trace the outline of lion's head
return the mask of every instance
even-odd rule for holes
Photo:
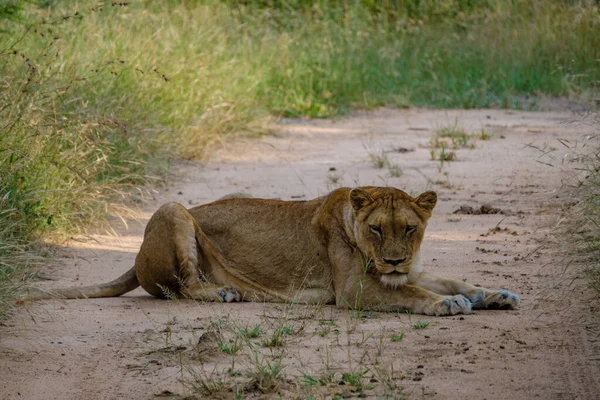
[[[349,193],[354,216],[353,221],[353,228],[357,246],[371,261],[370,266],[370,272],[380,275],[381,283],[390,287],[396,287],[411,281],[411,277],[421,271],[419,252],[427,222],[437,201],[437,194],[432,191],[428,191],[414,198],[402,191],[394,188],[363,187],[354,189]]]

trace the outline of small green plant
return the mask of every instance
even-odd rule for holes
[[[442,145],[441,150],[438,157],[442,166],[444,162],[454,161],[456,157],[456,153],[452,151],[451,152],[447,152],[445,151],[445,147],[446,146]]]
[[[350,372],[346,372],[342,373],[342,381],[354,387],[357,391],[361,391],[364,389],[368,390],[372,389],[372,386],[363,387],[363,381],[365,378],[365,374],[369,371],[367,370],[352,373]]]
[[[243,337],[251,339],[260,337],[263,332],[261,324],[257,324],[250,328],[248,326],[239,329],[239,332]]]
[[[399,342],[403,340],[405,333],[406,332],[402,332],[398,334],[396,334],[391,336],[391,341],[394,342]]]
[[[164,330],[163,331],[164,335],[165,347],[170,347],[171,343],[171,340],[173,329],[172,327],[177,324],[177,319],[175,315],[172,319],[167,322]]]
[[[465,137],[466,134],[463,128],[459,126],[458,119],[459,118],[455,118],[453,123],[445,126],[438,127],[435,131],[436,135],[441,138],[450,138]]]
[[[263,339],[262,343],[263,347],[278,347],[283,346],[285,340],[285,336],[294,335],[297,331],[293,326],[289,325],[282,324],[274,329],[270,335]]]
[[[253,368],[247,373],[251,380],[247,386],[255,387],[263,393],[271,393],[276,391],[284,382],[281,361],[282,363],[283,354],[276,355],[273,361],[269,361],[264,355],[262,356],[256,351],[254,351],[252,356],[249,357]]]
[[[363,279],[365,278],[368,271],[372,263],[372,259],[361,252],[358,252],[358,256],[362,265],[363,275],[362,279],[358,283],[358,291],[353,306],[346,301],[346,303],[349,307],[351,309],[350,316],[354,326],[349,329],[349,332],[353,332],[356,328],[358,322],[366,316],[371,314],[364,314],[362,310],[363,303],[362,305],[364,290],[364,284]]]
[[[411,325],[413,329],[424,329],[428,327],[430,323],[428,320],[421,320]]]
[[[319,384],[319,380],[309,375],[303,375],[301,379],[301,384],[304,386],[314,386],[318,384]]]
[[[478,139],[483,140],[481,141],[486,141],[491,139],[492,135],[488,133],[483,129],[485,128],[481,128],[480,132],[477,135]]]
[[[430,140],[429,145],[431,147],[430,154],[432,159],[439,159],[445,156],[437,156],[437,153],[433,149],[445,149],[474,149],[475,145],[474,141],[477,139],[484,141],[492,139],[490,134],[488,134],[482,127],[481,131],[470,134],[466,133],[462,128],[458,128],[456,120],[454,125],[440,128],[436,131],[436,135]],[[446,157],[449,157],[454,152],[448,152]],[[451,161],[453,160],[447,159],[445,161]]]
[[[226,354],[231,355],[232,355],[236,354],[241,347],[240,342],[239,344],[238,339],[237,336],[233,342],[228,342],[224,340],[222,340],[217,343],[218,345],[219,350]]]
[[[323,337],[327,336],[331,331],[331,327],[322,327],[318,329],[317,330],[316,332],[318,336]]]
[[[374,167],[378,169],[381,169],[390,164],[389,158],[388,157],[386,153],[382,150],[378,152],[370,152],[369,155],[369,160]]]
[[[281,328],[281,335],[292,335],[296,333],[294,327],[290,326],[285,326]]]
[[[335,372],[331,371],[327,371],[320,376],[316,378],[308,374],[304,374],[301,378],[300,382],[302,386],[311,387],[319,385],[320,386],[325,386],[332,383],[335,378]]]
[[[471,142],[472,136],[458,136],[456,137],[452,137],[451,140],[443,139],[438,138],[440,137],[435,137],[430,140],[429,145],[432,149],[448,148],[453,149],[474,149],[475,147],[474,143]]]
[[[333,382],[335,378],[335,373],[332,371],[328,371],[324,373],[323,374],[323,375],[319,377],[319,383],[324,386],[325,386]]]
[[[157,285],[161,290],[165,298],[171,300],[177,300],[178,298],[178,294],[169,288],[165,286],[158,284]]]
[[[336,327],[336,323],[335,320],[328,320],[324,321],[319,321],[319,326],[316,330],[317,335],[321,337],[325,337],[327,335]]]
[[[398,164],[392,163],[388,156],[386,152],[382,150],[376,151],[369,151],[369,161],[375,168],[380,169],[387,167],[389,175],[392,177],[400,177],[402,174],[402,169]]]
[[[388,170],[391,177],[400,177],[402,174],[402,170],[398,164],[393,164],[389,163],[388,166]]]
[[[439,143],[447,143],[440,139],[449,139],[451,142],[451,147],[456,149],[461,148],[472,148],[475,146],[470,143],[472,136],[466,133],[464,129],[458,125],[458,119],[455,119],[454,123],[445,127],[441,127],[436,130],[436,135],[435,139],[439,141]]]
[[[192,369],[188,369],[188,372],[192,379],[185,379],[186,386],[190,386],[194,393],[210,398],[219,398],[230,389],[230,384],[219,377],[208,377],[202,374],[202,372],[197,372]]]
[[[466,135],[463,135],[453,139],[454,148],[474,148],[474,144],[470,143],[471,137]]]
[[[374,374],[379,381],[383,384],[385,389],[384,398],[389,397],[394,398],[405,398],[402,395],[403,388],[397,385],[396,380],[394,377],[394,370],[393,363],[391,362],[388,364],[383,363],[375,366],[375,372]]]
[[[453,151],[446,151],[446,145],[442,142],[440,152],[436,152],[436,150],[432,149],[430,151],[430,155],[432,160],[439,160],[440,164],[439,168],[442,170],[445,162],[455,161],[456,159],[456,153]]]

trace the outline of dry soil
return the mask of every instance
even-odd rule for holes
[[[475,311],[471,316],[425,317],[420,315],[348,312],[329,307],[249,303],[220,304],[157,300],[138,289],[120,298],[39,302],[23,306],[18,314],[0,328],[0,399],[120,399],[235,397],[236,391],[246,398],[337,398],[359,397],[460,399],[590,399],[600,397],[598,302],[582,277],[581,266],[573,264],[564,243],[565,210],[572,202],[564,188],[575,160],[568,147],[582,144],[593,129],[577,122],[579,116],[569,112],[538,113],[494,110],[450,111],[411,109],[359,113],[341,120],[281,121],[272,136],[225,145],[204,164],[192,163],[178,166],[184,178],[158,193],[144,208],[143,218],[126,226],[115,222],[114,232],[78,236],[61,247],[52,266],[41,271],[39,285],[47,288],[98,283],[112,279],[130,268],[141,242],[145,221],[162,202],[176,200],[189,207],[216,199],[232,192],[246,192],[258,197],[298,200],[314,198],[340,186],[391,185],[415,195],[429,188],[438,191],[440,200],[429,225],[422,251],[425,268],[437,274],[492,288],[507,288],[521,295],[521,307],[510,311]],[[431,141],[442,128],[475,133],[464,148],[454,149],[456,160],[444,163],[432,159]],[[260,325],[261,333],[258,338],[242,339],[238,329]],[[377,169],[376,162],[386,158],[389,164]]]

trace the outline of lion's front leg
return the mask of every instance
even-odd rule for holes
[[[405,284],[395,288],[391,288],[382,284],[380,278],[364,271],[361,259],[357,254],[349,249],[345,251],[336,251],[335,249],[347,247],[336,234],[332,239],[330,250],[330,257],[332,268],[336,300],[336,307],[345,308],[391,312],[406,311],[417,314],[442,316],[471,313],[471,303],[463,295],[445,295],[439,294],[425,288],[409,284]]]
[[[472,304],[472,309],[514,309],[519,305],[520,299],[518,295],[507,290],[499,290],[495,291],[480,287],[475,286],[461,281],[442,278],[426,273],[422,273],[417,280],[413,283],[414,285],[442,295],[461,295],[467,298]]]
[[[392,312],[399,311],[406,311],[417,314],[442,316],[471,313],[471,303],[463,295],[456,295],[448,296],[440,295],[426,289],[411,285],[402,285],[394,289],[385,287],[377,280],[369,275],[363,275],[360,280],[347,279],[344,291],[336,294],[336,306],[346,308]]]

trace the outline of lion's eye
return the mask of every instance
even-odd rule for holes
[[[406,230],[406,234],[410,234],[414,232],[415,232],[417,227],[414,225],[407,225]]]
[[[369,225],[370,230],[375,233],[381,237],[382,235],[382,230],[380,226],[374,225]]]

